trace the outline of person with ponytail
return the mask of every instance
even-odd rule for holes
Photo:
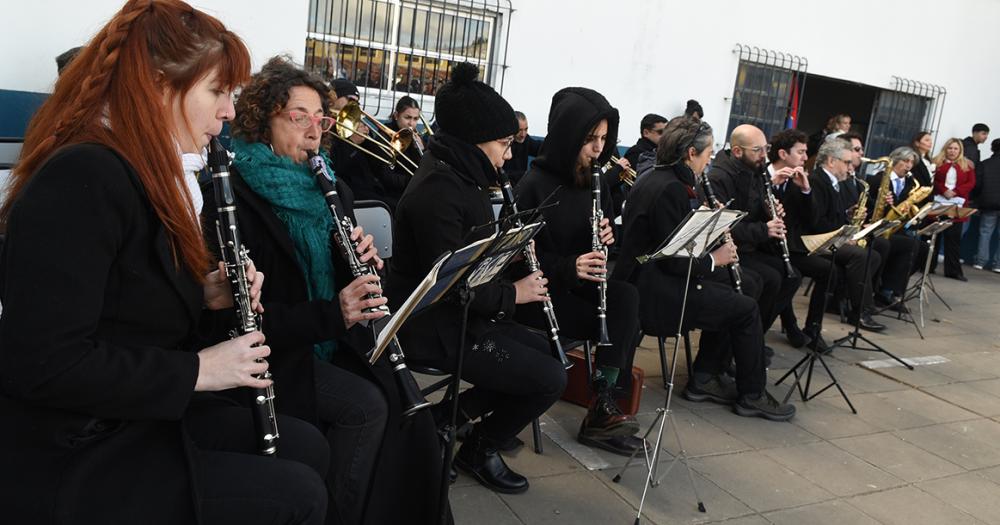
[[[696,190],[697,181],[708,164],[712,154],[713,134],[709,124],[692,117],[677,117],[669,123],[657,146],[657,163],[653,170],[637,180],[623,214],[621,256],[611,276],[636,284],[640,298],[639,317],[643,331],[646,335],[672,337],[677,333],[684,294],[687,287],[687,303],[683,321],[685,330],[696,328],[703,330],[702,342],[693,365],[694,376],[688,381],[698,383],[701,400],[730,405],[736,414],[748,417],[754,416],[776,421],[786,421],[795,415],[795,406],[778,402],[767,390],[762,328],[757,302],[749,296],[737,294],[731,286],[711,277],[737,258],[736,247],[729,241],[693,262],[691,280],[686,282],[689,261],[679,258],[667,258],[641,266],[635,258],[653,252],[700,203]],[[732,359],[736,361],[735,383],[723,374]]]
[[[432,419],[426,409],[405,418],[387,354],[370,367],[364,355],[374,344],[369,322],[384,315],[381,311],[368,312],[364,309],[385,304],[385,298],[369,299],[368,293],[381,293],[376,275],[355,277],[338,247],[330,242],[334,222],[322,191],[308,164],[310,152],[317,152],[333,138],[324,132],[333,126],[330,87],[321,79],[279,56],[270,59],[242,90],[233,123],[231,147],[234,157],[229,173],[244,243],[254,258],[256,268],[268,275],[262,289],[264,309],[263,330],[273,351],[270,361],[280,412],[314,423],[326,436],[332,453],[327,480],[330,496],[327,524],[427,523],[434,517],[440,466],[440,448]],[[341,216],[354,219],[354,196],[340,172],[331,172]],[[357,225],[353,231],[360,261],[382,267],[371,237]],[[213,229],[217,212],[211,207],[204,212],[205,235],[213,252],[220,250]],[[385,505],[370,494],[395,494],[395,505]],[[213,183],[201,188],[207,200],[214,194]]]
[[[249,53],[243,42],[219,21],[178,0],[131,0],[107,23],[68,66],[31,122],[0,218],[7,240],[0,265],[0,295],[5,308],[0,323],[0,406],[7,430],[0,437],[3,520],[10,523],[279,524],[320,524],[326,515],[327,499],[323,479],[330,456],[323,436],[306,422],[279,416],[279,458],[257,455],[250,412],[213,393],[240,387],[266,388],[270,381],[254,377],[266,371],[270,350],[259,331],[206,347],[199,337],[213,332],[207,322],[233,306],[226,275],[214,269],[198,221],[202,204],[194,173],[203,166],[201,151],[233,115],[232,90],[249,78]],[[258,309],[263,276],[250,266],[252,305]]]
[[[480,418],[453,459],[456,466],[493,491],[516,494],[528,490],[528,480],[508,467],[497,451],[517,442],[516,435],[558,400],[566,385],[566,373],[560,362],[552,356],[545,338],[512,321],[516,308],[545,300],[546,281],[538,271],[514,282],[498,279],[476,288],[469,310],[467,338],[460,347],[462,308],[455,300],[441,300],[399,331],[409,361],[451,372],[459,351],[465,350],[462,379],[474,386],[459,395],[460,425]],[[511,105],[485,83],[476,80],[478,68],[464,62],[453,67],[450,81],[440,88],[435,100],[440,130],[431,141],[420,166],[399,203],[394,220],[394,245],[386,291],[395,310],[410,295],[441,255],[491,235],[493,215],[488,187],[498,185],[498,170],[510,156],[509,148],[519,127]],[[440,425],[445,424],[448,401],[432,408]]]

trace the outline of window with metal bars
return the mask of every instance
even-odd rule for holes
[[[946,91],[943,87],[893,76],[893,90],[882,90],[878,96],[866,145],[866,155],[873,158],[887,155],[897,147],[909,145],[911,138],[920,131],[929,131],[936,142],[937,129],[941,118]]]
[[[386,116],[399,96],[406,93],[417,99],[422,107],[433,104],[433,97],[447,79],[452,65],[461,62],[473,63],[480,68],[480,79],[500,89],[503,80],[511,6],[509,0],[310,0],[305,59],[305,66],[328,81],[339,78],[349,79],[357,85],[363,96],[365,109],[379,116]]]
[[[787,127],[790,119],[793,127],[801,98],[807,70],[808,62],[805,58],[797,56],[741,44],[737,44],[733,52],[739,55],[739,62],[726,138],[736,126],[743,124],[751,124],[761,129],[767,137]]]

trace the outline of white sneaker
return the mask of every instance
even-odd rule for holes
[[[994,267],[992,271],[995,273],[1000,273],[1000,267]]]
[[[973,264],[972,268],[979,270],[983,270],[984,268],[984,266],[980,264]]]

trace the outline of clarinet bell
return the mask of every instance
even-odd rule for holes
[[[420,388],[401,355],[396,353],[390,353],[389,359],[400,396],[401,405],[403,409],[402,414],[405,417],[411,416],[421,410],[428,407],[432,404],[426,400],[421,392]]]

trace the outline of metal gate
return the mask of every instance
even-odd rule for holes
[[[767,138],[785,128],[790,115],[795,118],[798,107],[801,102],[809,61],[803,57],[741,44],[737,44],[733,52],[739,55],[739,63],[733,95],[729,121],[726,137],[730,135],[733,129],[740,124],[752,124],[763,130]]]
[[[874,158],[886,155],[897,147],[909,145],[911,138],[920,131],[929,131],[936,143],[938,129],[942,115],[946,92],[945,87],[893,76],[893,89],[880,91],[876,99],[866,144],[866,156]]]

